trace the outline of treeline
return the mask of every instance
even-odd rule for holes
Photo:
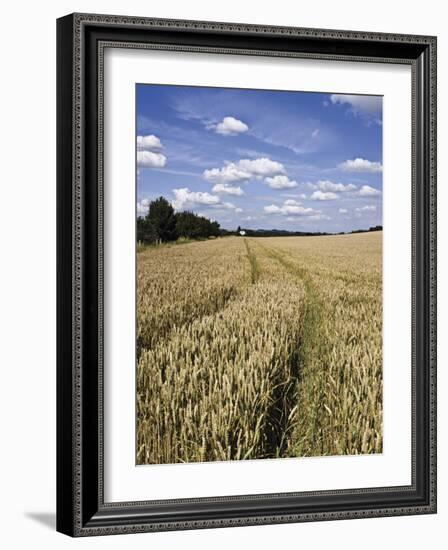
[[[297,236],[318,236],[329,235],[329,233],[321,232],[292,231],[287,230],[271,229],[258,229],[254,230],[248,229],[242,229],[244,236],[251,237],[274,237]],[[242,234],[238,230],[237,233]]]
[[[254,230],[250,229],[242,229],[238,228],[236,234],[243,234],[248,237],[274,237],[297,236],[318,236],[335,235],[335,233],[321,232],[294,231],[273,229],[258,229]],[[336,234],[340,235],[358,233],[377,231],[382,231],[383,227],[379,225],[365,229],[360,229],[347,232],[341,232]],[[229,234],[233,234],[230,231]]]
[[[351,234],[358,233],[369,232],[378,231],[382,231],[383,229],[384,228],[380,225],[378,225],[376,226],[370,227],[370,228],[366,230],[362,229],[354,230],[350,232]]]
[[[220,236],[221,232],[219,223],[193,213],[187,211],[175,213],[174,208],[165,198],[161,196],[149,204],[148,212],[146,216],[137,218],[137,241],[146,244],[150,244],[174,241],[180,238],[191,239],[197,239],[215,237]]]

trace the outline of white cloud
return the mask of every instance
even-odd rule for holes
[[[358,195],[360,196],[367,197],[371,197],[380,195],[381,193],[380,191],[368,185],[363,185],[359,191],[358,190]]]
[[[375,117],[380,117],[382,108],[382,98],[378,96],[356,95],[342,94],[331,94],[330,99],[332,104],[348,105],[352,113],[356,115]]]
[[[316,138],[319,133],[319,129],[317,128],[312,132],[311,136],[312,138]]]
[[[189,188],[180,188],[178,189],[173,189],[173,193],[176,198],[172,202],[173,207],[177,210],[185,208],[192,207],[198,205],[204,205],[208,206],[212,205],[216,205],[220,203],[219,197],[211,194],[207,192],[194,192],[189,190]]]
[[[374,205],[367,205],[365,206],[354,209],[358,212],[367,211],[376,211],[376,206]]]
[[[373,162],[366,159],[360,158],[356,158],[352,160],[347,160],[339,164],[338,168],[344,171],[351,172],[368,172],[373,173],[382,172],[383,167],[381,163],[377,162]]]
[[[308,216],[318,214],[322,212],[309,207],[302,206],[300,202],[291,199],[284,202],[282,206],[279,206],[272,204],[264,207],[264,211],[269,214],[279,214],[289,216]]]
[[[237,186],[231,186],[227,184],[223,183],[216,183],[212,189],[214,193],[222,194],[226,194],[238,196],[241,196],[245,194],[241,187]]]
[[[154,135],[149,135],[143,136],[139,135],[141,136],[137,136],[137,148],[141,150],[157,151],[163,148],[162,144],[159,138]]]
[[[275,205],[268,205],[270,206],[265,206],[264,209],[265,212],[270,214],[273,213],[281,213],[281,208]]]
[[[348,212],[348,210],[344,208],[339,208],[338,212],[342,214],[347,214]]]
[[[163,147],[160,140],[157,136],[150,134],[152,135],[137,136],[137,166],[143,168],[151,168],[153,167],[160,168],[165,166],[167,159],[160,151]]]
[[[280,163],[276,161],[272,161],[269,159],[264,157],[256,159],[252,160],[248,159],[243,159],[238,162],[238,165],[243,169],[255,176],[265,177],[269,176],[273,176],[277,174],[284,174],[285,170],[284,166]]]
[[[265,178],[265,182],[270,188],[277,189],[293,188],[298,186],[298,183],[289,179],[287,175],[275,175],[277,176],[269,177]]]
[[[242,121],[230,116],[225,116],[222,121],[214,126],[214,129],[216,133],[226,136],[232,136],[240,134],[248,131],[249,127]]]
[[[284,174],[285,170],[282,164],[264,157],[252,160],[248,159],[242,159],[235,163],[231,161],[221,168],[206,169],[203,173],[203,177],[207,180],[213,183],[230,183],[247,181],[254,177],[260,178],[280,174]]]
[[[145,216],[148,212],[150,201],[150,200],[146,198],[147,199],[141,199],[143,200],[137,202],[137,216]]]
[[[146,150],[138,150],[137,153],[137,165],[142,168],[146,168],[155,167],[160,168],[165,166],[167,160],[165,155]]]
[[[237,208],[233,203],[227,202],[222,202],[220,198],[216,195],[213,195],[207,192],[198,192],[192,191],[188,188],[179,188],[172,190],[175,198],[172,202],[173,207],[177,210],[189,209],[190,208],[195,208],[199,206],[220,209],[234,210],[237,212],[243,211]]]
[[[319,190],[315,191],[314,191],[310,197],[311,200],[317,200],[322,201],[335,200],[339,198],[335,193],[331,192],[325,192]]]
[[[246,181],[251,179],[251,174],[244,170],[240,168],[236,163],[230,163],[221,168],[206,169],[203,173],[203,177],[207,180],[213,183],[221,183],[225,184],[240,181]]]
[[[316,183],[309,183],[308,186],[313,189],[317,189],[322,191],[339,192],[344,192],[353,191],[357,189],[356,185],[351,184],[335,183],[331,181],[327,180],[321,180]]]

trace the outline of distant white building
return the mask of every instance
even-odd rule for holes
[[[243,236],[247,233],[243,230],[240,230],[239,234],[242,236]]]

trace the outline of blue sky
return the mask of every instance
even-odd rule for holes
[[[377,96],[345,95],[337,94],[139,84],[136,91],[137,104],[137,214],[145,215],[150,200],[162,195],[170,201],[177,211],[190,210],[217,221],[225,228],[279,229],[338,232],[368,227],[382,223],[382,98]]]

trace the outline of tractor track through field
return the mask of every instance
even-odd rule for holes
[[[247,257],[249,261],[251,269],[251,283],[254,284],[256,283],[260,275],[260,269],[255,255],[251,249],[250,248],[247,239],[244,239],[244,243],[246,248],[247,253]]]
[[[296,405],[300,415],[300,401],[299,396],[300,386],[303,375],[304,366],[310,363],[313,357],[319,356],[324,345],[321,335],[321,328],[323,306],[319,298],[315,289],[309,273],[306,269],[295,264],[294,262],[287,258],[285,253],[272,249],[258,242],[256,243],[265,254],[279,263],[287,271],[296,277],[303,283],[306,292],[304,325],[303,332],[297,355],[297,365],[292,371],[296,380],[296,384],[293,392],[285,396],[285,410],[292,410]],[[318,413],[312,415],[314,425],[311,428],[313,433],[317,434],[318,439],[322,440],[320,436],[322,431],[319,420]],[[324,392],[323,377],[321,377],[318,385],[315,389],[319,396],[318,403],[322,405]],[[286,425],[282,427],[288,435],[291,431],[290,426]],[[282,445],[283,452],[288,448],[288,441],[284,441]]]

